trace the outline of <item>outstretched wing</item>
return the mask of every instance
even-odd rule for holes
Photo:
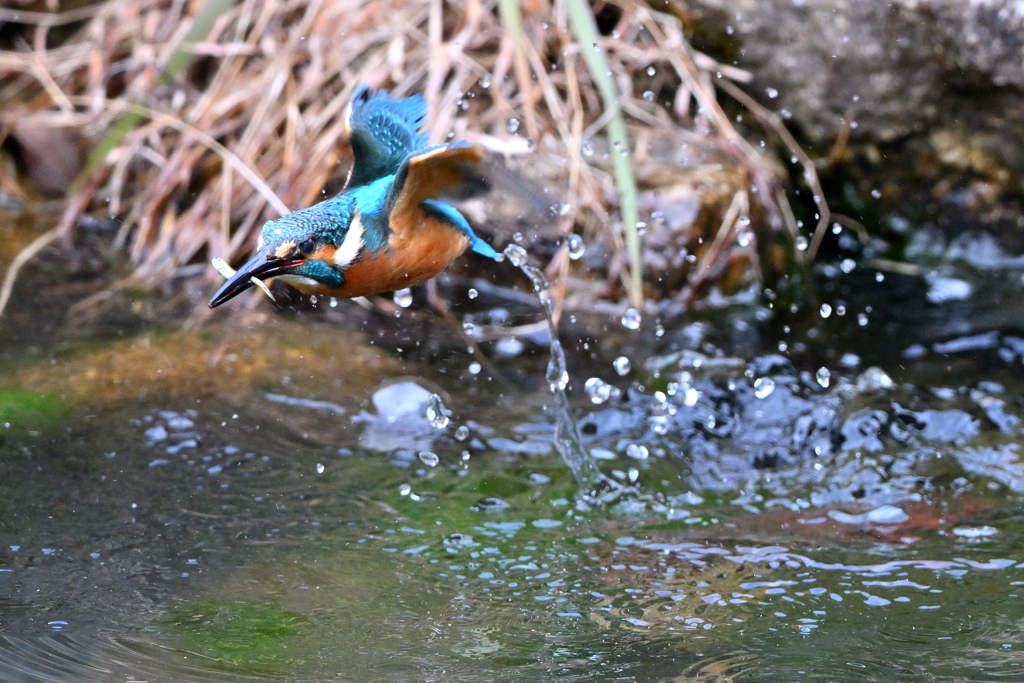
[[[346,121],[346,129],[353,151],[354,161],[347,185],[349,189],[367,184],[379,178],[394,174],[408,156],[426,146],[427,134],[418,132],[426,118],[426,104],[421,96],[416,95],[400,100],[393,99],[386,91],[371,91],[365,84],[359,86],[354,93]]]
[[[463,200],[486,193],[492,187],[485,168],[486,150],[480,145],[462,142],[433,148],[409,155],[398,169],[386,202],[392,216],[416,215],[419,211],[425,211],[468,236],[472,250],[492,258],[498,258],[497,252],[475,234],[460,212],[444,200]],[[393,231],[405,225],[391,221]]]

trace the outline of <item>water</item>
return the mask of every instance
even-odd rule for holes
[[[920,309],[838,296],[849,314],[822,319],[814,305],[812,327],[756,325],[756,312],[720,311],[705,320],[665,321],[665,336],[641,338],[606,315],[604,344],[568,325],[559,330],[560,357],[552,366],[547,341],[493,362],[514,381],[499,382],[487,367],[471,376],[464,341],[435,328],[410,328],[410,320],[373,319],[345,302],[302,314],[233,318],[188,333],[146,324],[59,328],[40,340],[32,297],[20,297],[0,343],[0,679],[92,681],[607,680],[1018,680],[1022,643],[1024,455],[1021,450],[1024,342],[1012,327],[981,327],[982,318],[934,314],[924,282]],[[600,506],[589,503],[563,458],[583,458],[628,492]],[[986,315],[985,292],[978,287],[966,307]],[[870,268],[857,268],[875,287],[894,287],[895,276],[877,284]],[[875,306],[866,329],[856,322],[867,302]],[[612,362],[627,357],[631,372],[619,377]]]

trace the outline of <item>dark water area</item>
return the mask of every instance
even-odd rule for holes
[[[669,322],[647,312],[638,330],[611,314],[577,313],[563,321],[571,406],[585,445],[605,474],[640,491],[599,509],[577,501],[575,482],[554,448],[554,403],[544,378],[546,340],[534,328],[514,339],[482,341],[493,367],[478,362],[460,338],[419,304],[385,316],[322,300],[315,310],[251,313],[240,307],[195,329],[142,323],[120,313],[83,327],[31,302],[29,281],[0,337],[0,679],[7,681],[716,680],[907,681],[1020,680],[1024,637],[1024,462],[1021,457],[1023,331],[1019,329],[1020,264],[947,260],[930,265],[925,255],[919,272],[886,270],[888,264],[824,259],[816,268],[813,301],[738,301]],[[495,300],[481,284],[448,275],[442,282],[470,330],[536,315],[527,295],[516,305]],[[448,414],[428,411],[436,393]]]

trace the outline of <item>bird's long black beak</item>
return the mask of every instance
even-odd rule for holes
[[[263,280],[287,273],[304,262],[300,260],[291,260],[279,258],[267,247],[257,252],[254,256],[223,284],[209,302],[209,307],[214,308],[227,301],[253,286],[252,278],[257,278]]]

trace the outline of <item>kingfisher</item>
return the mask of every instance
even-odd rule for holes
[[[420,95],[395,100],[385,91],[373,91],[364,85],[356,89],[344,123],[355,159],[343,192],[333,198],[267,222],[262,229],[254,256],[225,282],[208,303],[213,309],[251,287],[256,279],[278,278],[306,293],[339,297],[358,297],[407,288],[430,279],[468,249],[489,258],[502,260],[497,251],[476,235],[463,215],[450,202],[476,197],[490,189],[483,163],[488,154],[481,145],[462,142],[427,147],[427,134],[420,131],[426,118],[426,103]]]

